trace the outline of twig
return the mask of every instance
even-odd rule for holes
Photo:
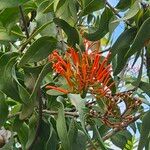
[[[27,28],[27,24],[24,14],[23,10],[21,5],[20,4],[19,8],[21,16],[22,21],[24,26],[26,37],[29,38],[29,33]]]
[[[109,132],[102,138],[103,140],[104,141],[108,139],[114,135],[118,132],[122,130],[122,129],[126,127],[130,124],[134,122],[140,118],[142,114],[139,115],[134,117],[131,121],[126,124],[125,124],[121,127],[119,128],[115,128]]]
[[[111,50],[111,46],[110,48],[108,48],[98,53],[101,54],[107,52]]]
[[[106,4],[113,12],[118,18],[122,18],[123,17],[119,14],[118,13],[114,8],[115,7],[111,6],[106,0]],[[129,26],[132,27],[132,25],[126,20],[123,21]]]
[[[65,112],[66,117],[67,116],[74,117],[79,117],[79,114],[76,112]],[[43,114],[44,113],[52,115],[57,115],[58,113],[58,111],[55,111],[43,110]]]

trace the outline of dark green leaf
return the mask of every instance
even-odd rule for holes
[[[49,53],[56,48],[57,42],[57,40],[56,39],[52,37],[51,37],[46,36],[42,37],[38,39],[33,43],[22,57],[19,64],[21,66],[25,65],[26,63],[30,63],[37,62],[44,59],[45,58],[47,58]]]
[[[132,1],[133,0],[127,0],[129,1],[124,0],[120,0],[117,5],[116,8],[119,9],[125,9],[129,7],[131,5]]]
[[[56,24],[63,29],[66,34],[68,38],[68,40],[67,41],[70,46],[75,46],[75,44],[79,44],[79,36],[77,31],[74,27],[70,26],[67,22],[63,20],[58,18],[54,18],[54,20],[55,24]]]
[[[142,125],[140,139],[138,147],[138,150],[143,150],[143,149],[145,146],[146,142],[148,139],[148,137],[150,133],[150,111],[148,111],[144,116],[142,120]]]
[[[140,28],[134,40],[132,45],[128,51],[126,55],[126,58],[128,58],[134,54],[139,51],[141,51],[141,50],[146,44],[150,39],[150,30],[146,30],[150,28],[150,17],[146,20],[145,21]]]
[[[82,13],[81,11],[82,16],[89,14],[100,9],[104,8],[105,4],[105,0],[100,0],[102,1],[96,0],[82,0],[83,8]]]
[[[101,16],[100,23],[99,21],[99,26],[98,30],[93,33],[89,33],[88,35],[88,33],[84,33],[84,37],[89,40],[92,41],[96,41],[100,39],[106,35],[108,33],[109,29],[109,22],[111,18],[113,15],[112,11],[108,8],[106,7],[104,11]]]

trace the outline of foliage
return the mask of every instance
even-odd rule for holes
[[[150,81],[150,0],[119,0],[115,7],[105,0],[17,0],[0,0],[0,149],[46,150],[50,149],[55,150],[59,149],[66,150],[115,149],[114,146],[124,150],[145,149],[150,149],[150,110],[149,112]],[[116,28],[119,33],[118,37],[114,39]],[[122,31],[118,31],[117,27],[123,24]],[[135,137],[140,133],[140,138]]]

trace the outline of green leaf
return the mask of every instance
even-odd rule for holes
[[[5,30],[3,28],[2,30],[0,26],[0,43],[3,43],[1,44],[8,42],[15,42],[17,39],[17,37],[11,33],[9,33]]]
[[[82,12],[81,13],[82,16],[89,14],[100,9],[104,8],[105,4],[105,0],[100,0],[102,1],[96,0],[82,0],[83,8]]]
[[[13,7],[18,6],[28,1],[29,0],[11,0],[13,1],[7,0],[0,0],[0,4],[1,4],[0,6],[0,10],[10,7]]]
[[[28,140],[25,147],[27,148],[25,149],[28,149],[32,143],[34,139],[36,132],[36,127],[38,120],[37,121],[37,116],[33,116],[35,115],[31,116],[31,118],[29,120],[29,127]]]
[[[25,150],[25,146],[28,140],[28,136],[29,126],[24,122],[19,120],[18,116],[16,119],[15,117],[14,123],[13,127],[14,125],[14,131],[17,132],[18,137],[23,149],[24,150]]]
[[[106,146],[105,146],[101,136],[98,130],[96,125],[94,125],[94,128],[96,132],[99,145],[102,150],[107,150]]]
[[[18,18],[19,8],[18,10],[15,6],[15,8],[7,8],[4,10],[0,12],[0,20],[3,26],[7,28],[9,27],[10,29],[13,25],[14,27],[15,22]]]
[[[65,0],[60,0],[62,1],[58,0],[55,0],[54,3],[54,11],[56,11],[67,1]]]
[[[101,16],[100,23],[99,21],[99,26],[98,30],[93,33],[84,33],[84,37],[89,40],[92,41],[96,41],[100,39],[106,35],[108,33],[109,29],[109,22],[113,15],[112,11],[108,8],[106,7],[104,11]]]
[[[150,111],[148,111],[144,116],[142,120],[142,125],[140,138],[138,146],[138,150],[143,150],[143,148],[144,148],[146,143],[148,139],[148,137],[150,133]]]
[[[139,0],[135,1],[135,2],[129,9],[125,14],[123,18],[119,19],[118,19],[115,21],[113,22],[120,21],[127,20],[133,17],[138,13],[140,9]]]
[[[61,141],[63,149],[65,150],[69,150],[71,149],[70,145],[71,146],[69,141],[69,137],[68,137],[66,124],[64,111],[64,107],[62,103],[60,101],[58,104],[58,118],[57,116],[56,124],[58,135]]]
[[[50,132],[49,137],[45,146],[45,149],[48,150],[54,150],[58,149],[58,139],[57,134],[53,127],[51,122],[49,122],[50,126]]]
[[[75,145],[74,150],[78,150],[76,149],[81,150],[85,150],[86,148],[87,136],[84,134],[85,133],[80,130],[78,130],[78,132],[76,140],[76,147]]]
[[[139,51],[141,51],[141,50],[145,45],[146,47],[146,43],[150,40],[150,30],[148,30],[150,27],[150,16],[148,19],[144,21],[144,22],[140,28],[134,40],[132,45],[128,51],[126,55],[126,58],[128,58],[134,54]]]
[[[28,43],[37,35],[46,28],[52,23],[52,21],[48,21],[50,22],[45,22],[47,23],[43,24],[34,31],[33,34],[29,35],[31,36],[22,44],[24,45]]]
[[[26,118],[31,115],[34,109],[34,107],[37,101],[37,93],[40,87],[42,81],[45,76],[50,70],[50,65],[49,63],[45,65],[42,69],[38,76],[38,77],[35,83],[31,94],[29,98],[28,97],[29,101],[27,104],[23,104],[22,106],[22,110],[20,115],[20,119],[22,120]]]
[[[56,27],[53,21],[54,16],[53,12],[45,13],[44,12],[44,11],[47,7],[47,2],[49,1],[42,1],[42,2],[38,8],[37,11],[36,19],[37,23],[37,25],[38,29],[41,25],[42,27],[44,23],[45,24],[49,22],[52,22],[46,26],[48,27],[44,29],[41,29],[43,30],[39,33],[43,36],[51,36],[55,37],[57,33]]]
[[[86,130],[85,125],[85,120],[87,112],[87,110],[85,106],[85,99],[82,99],[80,95],[81,94],[68,94],[68,97],[73,105],[75,106],[79,113],[79,116],[80,120],[84,133],[86,136],[88,140],[93,147],[95,147],[92,141],[91,140],[91,139]]]
[[[76,143],[78,132],[78,131],[76,123],[74,119],[72,119],[70,123],[68,134],[69,142],[70,140],[70,145],[72,146],[72,150],[74,150],[78,149],[76,144],[78,143]]]
[[[85,131],[85,121],[86,111],[84,110],[85,106],[85,100],[81,98],[82,97],[78,94],[68,94],[68,98],[70,99],[72,104],[75,106],[79,113],[80,120],[83,128]]]
[[[70,26],[67,22],[63,20],[58,18],[54,18],[54,23],[56,24],[63,29],[66,34],[68,38],[67,41],[70,46],[75,46],[75,44],[79,44],[79,36],[77,31],[74,27]]]
[[[111,139],[112,143],[121,148],[122,150],[124,148],[127,142],[127,141],[132,139],[132,136],[130,132],[126,130],[125,130],[118,132],[118,133],[111,137]]]
[[[150,96],[150,89],[149,91],[150,87],[150,84],[142,81],[140,82],[138,87],[142,90],[149,96]],[[133,82],[132,84],[135,86],[137,85]]]
[[[132,42],[136,34],[136,30],[137,32],[136,28],[132,28],[128,29],[121,33],[121,34],[113,45],[111,49],[111,58],[112,58],[119,52],[123,49],[125,49],[129,47],[129,46]]]
[[[136,33],[136,29],[134,28],[130,28],[132,29],[129,29],[123,32],[116,41],[113,45],[111,49],[111,58],[109,59],[115,58],[113,57],[117,54],[116,60],[117,62],[116,67],[114,71],[114,75],[117,75],[122,70],[126,63],[128,59],[126,58],[125,57],[126,54],[128,49],[129,49],[130,45],[132,42],[134,38]]]
[[[1,82],[0,86],[0,90],[2,91],[8,96],[15,100],[20,101],[20,95],[19,97],[17,86],[13,78],[13,75],[12,75],[14,71],[14,68],[13,68],[16,62],[16,57],[19,55],[16,53],[7,53],[3,54],[0,58],[0,84]]]
[[[6,103],[4,95],[0,90],[0,128],[3,126],[7,119],[8,113],[9,113],[8,109],[8,105]]]
[[[30,63],[37,62],[44,59],[45,58],[47,58],[49,53],[56,48],[57,42],[57,40],[56,39],[52,37],[45,36],[43,37],[42,37],[38,39],[33,43],[22,57],[20,61],[19,66],[22,66],[26,64],[26,63]]]
[[[129,7],[132,3],[133,0],[127,0],[129,1],[124,0],[120,0],[117,5],[116,8],[119,9],[125,9]]]

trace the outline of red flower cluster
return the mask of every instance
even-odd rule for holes
[[[65,78],[69,87],[68,89],[63,89],[59,87],[53,86],[47,86],[48,89],[54,89],[58,91],[62,92],[66,94],[71,93],[78,93],[82,94],[85,92],[89,92],[97,95],[104,96],[109,93],[111,93],[110,89],[114,83],[110,83],[111,77],[111,65],[108,65],[108,58],[110,54],[109,54],[104,58],[101,54],[97,52],[93,52],[89,53],[88,51],[89,49],[89,45],[85,52],[80,53],[75,50],[76,49],[70,48],[65,52],[64,58],[59,54],[57,50],[53,51],[53,53],[49,55],[49,61],[53,64],[53,68],[55,72],[56,72],[60,75]]]

